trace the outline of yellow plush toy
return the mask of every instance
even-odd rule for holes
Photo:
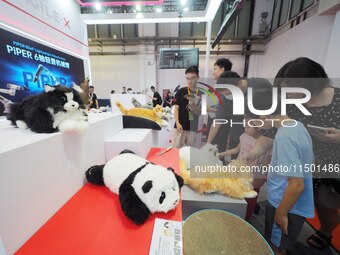
[[[223,177],[226,176],[227,178],[190,178],[190,171],[195,171],[194,168],[188,169],[184,160],[180,160],[180,165],[181,175],[184,179],[184,183],[193,189],[200,194],[218,192],[222,194],[227,195],[231,197],[240,199],[256,197],[258,193],[253,190],[252,184],[253,180],[251,173],[223,173]],[[240,167],[245,165],[243,161],[238,160],[234,160],[228,165],[237,169],[240,169]]]
[[[132,116],[145,118],[151,120],[155,122],[162,127],[166,127],[170,124],[169,123],[161,118],[165,116],[165,114],[163,108],[159,105],[158,105],[152,109],[139,108],[135,108],[127,109],[119,102],[115,102],[117,106],[123,114],[126,115]]]

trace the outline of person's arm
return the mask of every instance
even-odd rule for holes
[[[176,123],[176,127],[179,132],[182,132],[183,130],[182,126],[179,121],[179,105],[174,105],[174,115]]]
[[[219,129],[221,125],[219,124],[215,124],[214,126],[213,122],[210,127],[210,130],[208,136],[207,143],[211,144],[213,140],[218,132]]]
[[[256,141],[255,145],[252,148],[248,153],[243,160],[245,160],[247,162],[253,162],[259,157],[264,154],[272,148],[274,140],[272,138],[264,136],[260,136]]]
[[[95,99],[96,109],[99,109],[99,104],[97,99]]]
[[[208,133],[207,143],[209,143],[211,144],[218,132],[220,127],[221,127],[221,124],[215,124],[214,126],[214,121],[213,121],[210,126],[209,135]],[[222,105],[218,105],[216,112],[215,120],[216,119],[227,119],[231,118],[229,117],[225,107],[227,106],[222,107]],[[227,140],[227,137],[226,138]]]
[[[194,105],[193,109],[193,113],[196,115],[200,115],[201,113],[201,109],[195,105]]]
[[[218,111],[216,110],[218,109],[207,106],[207,112],[212,112],[216,113]]]
[[[276,144],[276,148],[277,160],[276,164],[279,166],[288,166],[288,171],[284,170],[277,172],[278,178],[287,178],[288,184],[285,189],[280,203],[275,213],[274,221],[280,226],[283,232],[287,235],[288,233],[288,214],[291,209],[296,203],[298,199],[304,190],[304,178],[312,178],[310,174],[305,176],[302,172],[289,168],[292,166],[298,167],[304,165],[300,154],[301,148],[301,142],[296,142],[296,137],[298,137],[298,134],[293,135],[295,130],[293,130],[291,135],[285,134]],[[307,151],[303,153],[312,153],[311,151],[309,152]],[[312,144],[310,141],[310,145],[312,148]],[[299,132],[298,130],[295,132]]]
[[[232,155],[237,154],[241,151],[240,150],[241,147],[239,142],[238,146],[232,149],[226,150],[226,151],[219,154],[219,157],[231,156]]]
[[[299,197],[302,193],[304,189],[304,178],[300,178],[292,177],[288,179],[288,184],[285,191],[282,199],[281,202],[276,210],[275,214],[275,218],[274,218],[277,225],[279,225],[285,234],[288,235],[288,213],[297,201]]]
[[[190,97],[188,97],[187,100],[189,101],[188,103],[191,107],[193,111],[192,111],[195,115],[199,115],[201,114],[201,110],[196,104],[194,100]]]
[[[170,97],[168,97],[164,100],[169,104],[171,104],[172,98]]]
[[[328,143],[333,143],[340,144],[340,130],[335,128],[328,128],[327,130],[328,134],[316,131],[310,129],[309,132],[312,137],[321,142]]]

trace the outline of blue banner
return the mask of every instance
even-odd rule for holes
[[[0,71],[0,115],[3,115],[6,103],[10,100],[12,102],[17,102],[30,95],[42,92],[45,84],[55,85],[58,84],[71,87],[73,82],[79,85],[84,79],[84,64],[83,60],[59,51],[0,28]]]

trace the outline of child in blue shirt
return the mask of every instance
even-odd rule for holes
[[[312,142],[310,135],[302,123],[292,119],[285,115],[281,115],[280,100],[278,100],[278,108],[270,115],[257,116],[257,124],[263,129],[277,128],[277,133],[274,140],[271,163],[268,169],[267,184],[267,201],[265,217],[265,237],[271,244],[276,254],[285,254],[293,248],[306,218],[312,218],[314,215],[313,192],[312,185],[312,175],[310,168],[314,161]],[[258,110],[267,110],[271,108],[272,104],[272,90],[267,91],[262,91],[254,94],[253,101],[254,108]]]

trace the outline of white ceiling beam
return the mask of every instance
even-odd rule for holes
[[[207,4],[207,11],[203,11],[185,12],[182,13],[183,17],[180,19],[177,12],[147,13],[142,13],[143,18],[136,18],[136,13],[130,13],[108,14],[81,14],[81,19],[87,24],[129,24],[152,23],[168,23],[191,22],[207,22],[213,20],[220,5],[223,0],[209,0]]]

